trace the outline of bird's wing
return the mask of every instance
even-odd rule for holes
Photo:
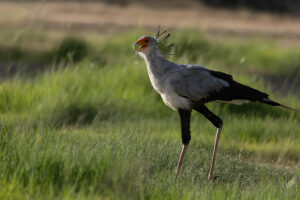
[[[209,70],[203,67],[198,66],[194,66],[188,67],[183,66],[183,67],[173,72],[173,73],[168,80],[169,85],[174,92],[183,97],[187,98],[192,101],[199,101],[208,98],[212,94],[216,93],[220,91],[225,87],[229,87],[229,81],[233,79],[231,76],[221,72],[217,72]]]
[[[199,101],[202,102],[216,101],[217,100],[230,102],[236,100],[260,101],[261,102],[274,105],[278,105],[278,103],[272,101],[271,103],[268,98],[268,94],[262,92],[237,82],[233,80],[232,76],[222,72],[214,71],[201,67],[194,66],[192,67],[183,67],[173,74],[169,81],[169,84],[172,90],[179,95],[188,99],[195,102]]]

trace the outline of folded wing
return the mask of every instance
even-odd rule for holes
[[[228,101],[241,100],[258,101],[272,105],[277,105],[277,103],[272,101],[268,99],[268,94],[264,93],[252,88],[245,85],[239,83],[233,80],[232,76],[221,72],[209,70],[205,68],[201,67],[193,66],[195,67],[186,67],[184,71],[181,69],[179,73],[174,72],[173,76],[168,80],[169,84],[176,93],[181,96],[187,98],[193,102],[200,102],[205,103],[211,101]]]

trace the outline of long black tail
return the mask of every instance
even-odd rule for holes
[[[300,113],[300,110],[297,110],[293,108],[283,105],[277,102],[273,101],[269,99],[269,95],[265,93],[245,85],[237,82],[233,80],[232,76],[224,73],[222,72],[214,71],[210,71],[210,74],[215,77],[219,79],[221,79],[229,83],[229,86],[225,87],[224,87],[219,91],[215,93],[210,94],[209,96],[206,100],[207,102],[212,101],[220,100],[223,101],[227,101],[229,102],[235,100],[247,100],[255,102],[259,102],[274,106],[279,106],[285,109],[296,112]]]
[[[293,108],[289,107],[285,105],[283,105],[277,102],[271,100],[267,98],[262,98],[264,99],[258,100],[261,102],[269,105],[282,107],[282,108],[292,111],[299,113],[300,113],[300,110],[297,110]]]
[[[269,95],[260,91],[245,85],[241,84],[237,82],[233,82],[231,85],[231,87],[233,90],[236,97],[234,98],[239,99],[239,97],[242,99],[247,99],[251,101],[256,101],[270,105],[274,106],[278,106],[288,110],[300,113],[300,110],[297,110],[295,109],[279,103],[269,99],[268,97]]]
[[[259,102],[267,104],[273,106],[278,106],[288,110],[300,113],[300,110],[297,110],[269,99],[269,95],[260,91],[245,85],[239,83],[234,81],[232,81],[229,87],[223,90],[221,95],[219,97],[220,100],[227,100],[242,99],[249,100],[255,102]]]

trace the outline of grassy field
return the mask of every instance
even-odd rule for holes
[[[211,183],[207,179],[216,128],[196,112],[192,115],[192,140],[180,175],[176,184],[173,184],[174,171],[181,148],[179,114],[164,106],[160,98],[153,90],[148,79],[144,61],[132,51],[132,43],[146,31],[138,30],[116,34],[87,41],[69,38],[63,45],[56,41],[55,45],[42,49],[34,49],[26,50],[35,39],[40,39],[45,35],[36,33],[35,37],[23,38],[24,43],[20,42],[10,45],[2,45],[1,60],[6,63],[13,63],[20,66],[30,63],[50,66],[42,73],[32,76],[22,72],[2,81],[0,87],[0,199],[243,199],[300,199],[300,160],[300,115],[277,108],[255,103],[240,106],[219,104],[208,104],[210,108],[223,119],[224,123],[216,165],[215,174],[220,177]],[[169,58],[176,62],[201,64],[216,70],[232,73],[236,80],[271,93],[271,98],[289,106],[300,109],[299,90],[294,84],[285,88],[284,94],[272,90],[272,86],[263,81],[264,77],[281,77],[279,84],[284,84],[290,76],[299,81],[300,55],[300,47],[281,47],[268,41],[260,40],[208,40],[203,33],[195,30],[178,30],[172,38],[175,44],[174,55]],[[69,52],[68,47],[79,41],[79,47],[75,52]],[[79,48],[82,54],[76,54]]]

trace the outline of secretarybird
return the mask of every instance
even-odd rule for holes
[[[191,139],[190,120],[192,110],[196,110],[211,122],[217,129],[210,170],[208,176],[209,181],[212,177],[213,171],[215,163],[217,150],[220,136],[223,124],[222,120],[205,106],[206,103],[215,101],[230,102],[237,100],[243,100],[267,104],[273,106],[277,106],[297,112],[299,111],[269,99],[267,94],[237,82],[233,80],[232,76],[222,72],[210,70],[201,66],[195,65],[179,64],[169,61],[159,50],[159,39],[166,31],[162,32],[158,31],[155,38],[150,36],[145,36],[141,37],[134,43],[134,47],[140,56],[145,60],[150,80],[153,87],[161,96],[163,101],[166,105],[179,113],[181,124],[181,135],[183,146],[180,154],[175,176],[174,183],[178,175],[189,143]],[[171,35],[167,33],[161,41],[163,41]]]

